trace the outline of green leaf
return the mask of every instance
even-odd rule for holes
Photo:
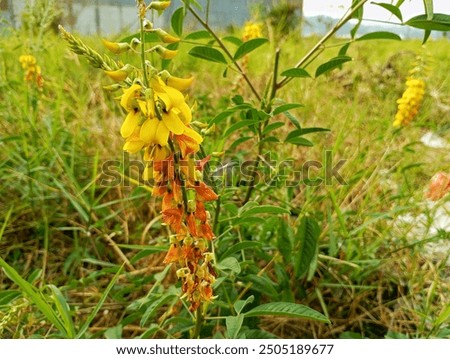
[[[315,145],[310,141],[302,137],[294,137],[296,138],[292,138],[286,141],[285,142],[285,143],[289,143],[301,146],[311,147]]]
[[[422,43],[423,46],[427,41],[429,38],[431,34],[431,30],[425,30],[424,33],[424,37]]]
[[[232,134],[234,132],[244,127],[248,127],[253,125],[259,122],[260,121],[250,120],[243,120],[236,123],[235,123],[228,128],[223,135],[223,138],[225,138]]]
[[[254,296],[252,295],[245,300],[239,300],[234,303],[234,308],[237,314],[240,314],[243,308],[248,304],[253,303],[254,299]]]
[[[331,129],[316,127],[312,127],[310,128],[302,128],[301,131],[301,135],[310,134],[308,133],[323,132],[329,132],[330,130]]]
[[[301,77],[299,78],[311,77],[311,75],[305,70],[301,68],[293,68],[285,70],[281,74],[281,76],[290,77]]]
[[[242,326],[244,318],[244,314],[239,314],[236,316],[230,316],[226,317],[227,337],[229,339],[236,339]]]
[[[242,213],[241,212],[241,217],[248,217],[257,214],[289,214],[290,212],[289,210],[281,207],[270,205],[263,205],[255,207],[254,207]]]
[[[433,31],[450,31],[450,15],[444,14],[435,13],[430,21],[425,14],[423,15],[416,16],[408,20],[405,24],[410,26],[416,28]]]
[[[201,30],[199,31],[193,32],[187,35],[184,39],[187,40],[196,40],[205,39],[209,39],[211,38],[211,34],[207,31],[205,30]]]
[[[350,43],[347,43],[341,47],[338,53],[338,56],[344,56],[346,55],[348,50],[350,46]]]
[[[105,338],[108,339],[122,339],[122,334],[123,326],[119,324],[106,330],[104,333]]]
[[[314,258],[316,252],[316,248],[318,241],[320,230],[319,226],[313,217],[303,217],[297,232],[295,240],[298,244],[298,249],[294,256],[294,270],[296,278],[300,278],[307,274],[310,265]]]
[[[0,257],[0,266],[8,277],[17,285],[18,285],[22,292],[29,296],[32,301],[42,313],[66,338],[70,338],[69,335],[69,331],[65,327],[63,323],[50,305],[38,290],[38,289],[29,283],[17,273],[18,272],[1,258]]]
[[[56,286],[52,285],[48,285],[48,287],[52,292],[53,299],[57,309],[57,312],[63,322],[67,332],[68,337],[73,338],[75,337],[75,333],[74,324],[71,317],[70,308],[65,298],[61,292]]]
[[[280,114],[295,108],[304,107],[304,105],[303,104],[295,103],[289,103],[276,107],[273,111],[273,116]]]
[[[161,40],[157,34],[152,32],[146,32],[144,35],[144,43],[155,42],[161,42]],[[116,41],[119,42],[129,43],[135,38],[140,40],[140,32],[133,34],[121,39],[122,40]]]
[[[251,241],[243,241],[235,244],[228,248],[225,252],[221,257],[222,258],[226,258],[237,252],[243,251],[244,250],[259,247],[263,244],[261,242]]]
[[[5,306],[7,305],[16,299],[21,295],[21,292],[16,290],[2,290],[4,291],[0,291],[0,308],[1,306]]]
[[[243,43],[244,42],[240,39],[234,36],[227,36],[221,39],[228,42],[229,42],[237,46],[241,46]]]
[[[315,74],[315,78],[330,71],[338,67],[347,62],[352,60],[352,58],[348,56],[338,56],[325,63],[320,65],[317,69]]]
[[[103,305],[109,293],[119,278],[119,277],[122,272],[124,265],[122,265],[117,271],[105,290],[100,299],[86,320],[76,336],[76,339],[80,339],[85,333],[88,330],[89,326]]]
[[[217,268],[220,270],[225,271],[229,271],[238,274],[241,272],[241,268],[239,263],[237,259],[233,257],[227,257],[219,263],[217,264]]]
[[[255,38],[257,39],[252,39],[240,45],[236,52],[234,56],[234,60],[237,60],[243,57],[253,51],[257,48],[268,42],[268,40],[264,38]]]
[[[249,317],[264,316],[268,315],[273,316],[286,316],[296,318],[300,318],[316,320],[321,322],[330,323],[329,319],[322,314],[306,306],[300,304],[287,302],[274,302],[261,305],[255,308],[244,314],[246,318]]]
[[[229,151],[233,151],[236,147],[245,142],[249,140],[254,139],[254,137],[252,136],[244,136],[246,137],[241,137],[236,140],[230,145],[228,149]]]
[[[425,9],[425,13],[427,14],[427,20],[432,20],[433,18],[434,13],[433,6],[433,0],[423,0]]]
[[[228,109],[220,113],[209,122],[209,126],[212,126],[213,124],[217,124],[219,123],[234,113],[238,111],[252,109],[253,107],[249,104],[245,103]]]
[[[301,129],[301,126],[297,118],[288,111],[285,111],[284,114],[289,120],[297,129]]]
[[[282,255],[285,264],[291,263],[292,251],[293,238],[293,234],[289,225],[284,219],[280,218],[279,219],[278,234],[276,238],[277,240],[277,247]]]
[[[281,127],[285,126],[285,123],[283,122],[275,122],[266,126],[262,132],[264,135]]]
[[[372,2],[372,4],[374,4],[384,8],[390,12],[395,16],[402,22],[403,22],[402,14],[400,10],[397,6],[387,3],[382,3]]]
[[[178,296],[174,294],[166,293],[159,298],[151,302],[151,303],[147,308],[141,319],[140,324],[141,327],[145,327],[146,324],[148,320],[152,318],[160,307],[178,298]]]
[[[275,283],[266,276],[259,276],[254,274],[250,274],[246,276],[245,275],[244,280],[253,286],[250,288],[259,292],[272,298],[277,299],[280,293],[276,288]]]
[[[217,49],[205,46],[195,46],[188,52],[191,56],[203,59],[207,61],[215,62],[220,63],[227,64],[227,62],[223,54],[218,50]]]
[[[357,11],[353,13],[352,17],[350,18],[355,19],[357,19],[358,20],[354,27],[351,29],[350,34],[352,39],[354,38],[362,22],[363,16],[364,7],[359,7]],[[354,9],[361,1],[362,0],[352,0],[352,9]]]
[[[375,40],[381,39],[396,40],[401,40],[401,37],[395,33],[383,31],[378,31],[380,32],[374,32],[363,35],[355,40],[356,41]]]
[[[183,28],[184,15],[184,11],[183,7],[181,7],[174,11],[174,12],[171,18],[171,26],[177,36],[181,37],[182,36]]]

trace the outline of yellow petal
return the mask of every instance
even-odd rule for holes
[[[139,84],[134,84],[129,88],[125,90],[124,89],[124,94],[122,95],[120,103],[122,107],[128,111],[129,111],[134,108],[133,107],[133,103],[136,97],[138,97],[139,92],[142,88]]]
[[[168,113],[164,113],[162,117],[163,121],[163,122],[169,130],[170,131],[177,135],[181,135],[184,131],[186,126],[183,123],[179,117],[174,110],[170,110]]]
[[[181,113],[181,116],[185,124],[189,124],[191,122],[192,118],[192,113],[191,108],[185,103],[187,102],[183,102],[183,103],[177,106]]]
[[[167,87],[164,83],[158,76],[154,76],[150,81],[150,87],[156,92],[165,92],[165,88]]]
[[[163,146],[167,146],[168,142],[169,135],[169,131],[163,121],[159,121],[155,137],[155,142],[160,145]]]
[[[186,78],[180,78],[173,76],[169,76],[166,81],[167,85],[176,89],[180,91],[184,91],[188,89],[192,84],[194,77]]]
[[[123,148],[124,151],[131,153],[135,153],[142,149],[144,145],[145,145],[143,141],[139,140],[127,140],[124,145]]]
[[[158,128],[159,122],[159,120],[155,118],[149,118],[143,123],[140,132],[140,136],[139,134],[140,139],[146,143],[153,143],[155,140],[156,132]]]
[[[178,90],[172,87],[168,86],[166,86],[165,91],[166,92],[173,103],[173,106],[177,106],[180,104],[185,102],[184,95]]]
[[[132,135],[137,126],[138,126],[140,118],[140,113],[141,112],[132,110],[128,114],[125,119],[121,127],[120,132],[121,136],[125,138],[126,138]]]
[[[108,75],[112,80],[117,81],[124,81],[128,76],[128,72],[124,70],[120,69],[119,70],[113,71],[105,71],[106,75]]]
[[[188,127],[186,127],[184,132],[183,134],[191,138],[196,142],[200,144],[203,140],[202,136],[199,134],[194,130]]]

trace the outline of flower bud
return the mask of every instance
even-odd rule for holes
[[[107,91],[114,92],[122,88],[122,86],[118,84],[110,84],[112,85],[103,86],[103,89]]]
[[[115,81],[124,81],[133,70],[133,68],[131,65],[127,64],[126,65],[121,68],[121,69],[113,71],[110,71],[106,70],[105,72],[109,77]]]
[[[158,36],[161,40],[162,42],[167,43],[175,43],[180,41],[181,40],[177,37],[173,36],[169,34],[165,31],[159,28],[159,29],[154,30],[154,31]]]
[[[153,28],[153,23],[148,20],[149,19],[144,19],[143,21],[143,25],[144,31],[151,31]]]
[[[136,50],[137,48],[141,43],[140,39],[134,38],[130,41],[129,47],[130,46],[131,49]]]
[[[152,1],[148,7],[150,9],[159,10],[161,11],[166,9],[170,6],[171,2],[172,1]]]
[[[160,45],[158,45],[153,48],[153,50],[163,59],[172,59],[176,56],[177,52],[176,50],[170,50]]]
[[[119,54],[127,51],[130,49],[130,45],[126,43],[118,43],[107,41],[109,40],[102,39],[102,41],[105,47],[110,51],[116,54]]]

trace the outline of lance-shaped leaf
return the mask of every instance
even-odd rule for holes
[[[328,323],[330,323],[329,319],[325,316],[315,310],[303,305],[295,303],[285,302],[274,302],[261,305],[245,313],[245,317],[267,316],[285,316],[289,317],[298,318],[310,319]]]
[[[214,62],[220,63],[227,64],[227,62],[223,54],[218,50],[211,47],[203,46],[194,46],[189,52],[190,55],[199,58],[209,61]]]
[[[419,15],[412,18],[408,20],[405,24],[417,28],[432,31],[450,31],[450,15],[444,14],[435,13],[430,21],[427,17],[427,15]]]
[[[386,39],[389,40],[401,40],[401,37],[397,34],[390,32],[382,31],[378,31],[380,32],[374,32],[363,35],[355,40],[355,41],[374,40]]]
[[[240,45],[236,52],[234,56],[234,60],[237,60],[243,57],[253,51],[257,48],[268,42],[268,40],[264,38],[256,38],[243,43],[244,44]]]
[[[330,71],[342,65],[342,64],[352,60],[352,58],[348,56],[338,56],[319,66],[316,71],[315,76],[316,77],[317,77]]]

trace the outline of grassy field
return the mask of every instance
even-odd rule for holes
[[[305,304],[328,316],[332,324],[282,317],[246,318],[247,338],[256,327],[263,335],[287,338],[450,338],[450,276],[448,244],[450,227],[434,228],[435,211],[448,210],[448,197],[432,203],[424,198],[431,176],[449,168],[450,70],[448,39],[430,40],[423,49],[418,41],[375,41],[353,44],[348,53],[354,60],[318,79],[296,79],[278,95],[286,101],[305,105],[292,111],[303,127],[323,127],[331,130],[306,136],[315,144],[312,148],[276,143],[270,145],[270,160],[290,161],[288,171],[299,170],[306,161],[345,161],[339,172],[344,180],[310,186],[300,182],[289,186],[258,183],[252,196],[261,203],[278,205],[291,210],[291,215],[274,216],[247,226],[231,225],[227,221],[239,207],[239,195],[245,192],[238,180],[219,190],[223,200],[214,245],[217,258],[223,258],[230,247],[240,242],[259,242],[252,250],[241,249],[232,255],[240,262],[240,270],[225,272],[214,311],[218,319],[212,320],[203,328],[203,337],[222,337],[229,304],[252,294],[258,303],[283,300]],[[93,338],[138,338],[185,337],[190,324],[189,317],[179,300],[170,300],[157,307],[151,306],[161,293],[178,293],[175,269],[167,269],[162,262],[168,246],[168,229],[160,224],[160,206],[145,186],[139,185],[139,156],[124,155],[119,130],[124,116],[113,94],[102,90],[109,82],[103,74],[69,51],[63,40],[49,33],[34,52],[45,82],[42,92],[32,90],[24,81],[19,56],[29,51],[24,33],[0,37],[0,181],[0,256],[59,313],[66,327]],[[206,122],[228,107],[236,93],[252,99],[247,89],[239,90],[239,78],[232,71],[223,79],[223,66],[202,61],[182,53],[173,61],[173,72],[180,76],[194,75],[196,79],[189,95],[197,104],[196,119]],[[34,300],[0,271],[0,338],[65,337],[44,315]],[[320,234],[316,269],[298,281],[284,264],[283,238],[289,237],[306,213],[319,220]],[[427,63],[426,94],[420,113],[409,126],[395,130],[392,126],[397,100],[402,95],[405,80],[418,54]],[[242,145],[234,142],[247,134],[245,129],[223,140],[221,135],[236,119],[232,117],[205,136],[205,153],[224,151],[221,163],[253,159],[257,150],[251,140]],[[274,43],[257,49],[249,58],[249,75],[261,90],[271,72]],[[280,69],[290,68],[318,39],[289,37],[282,45]],[[447,141],[447,148],[432,148],[421,143],[421,137],[430,130]],[[276,119],[287,123],[274,132],[282,139],[294,129],[282,114]],[[335,55],[338,47],[327,48],[320,56],[324,60]],[[120,182],[109,183],[112,168],[121,173]],[[99,39],[90,38],[85,41],[103,53]],[[325,167],[310,170],[313,177],[326,175]],[[120,275],[114,276],[126,256],[126,265]],[[339,44],[343,39],[334,39],[330,44]]]

